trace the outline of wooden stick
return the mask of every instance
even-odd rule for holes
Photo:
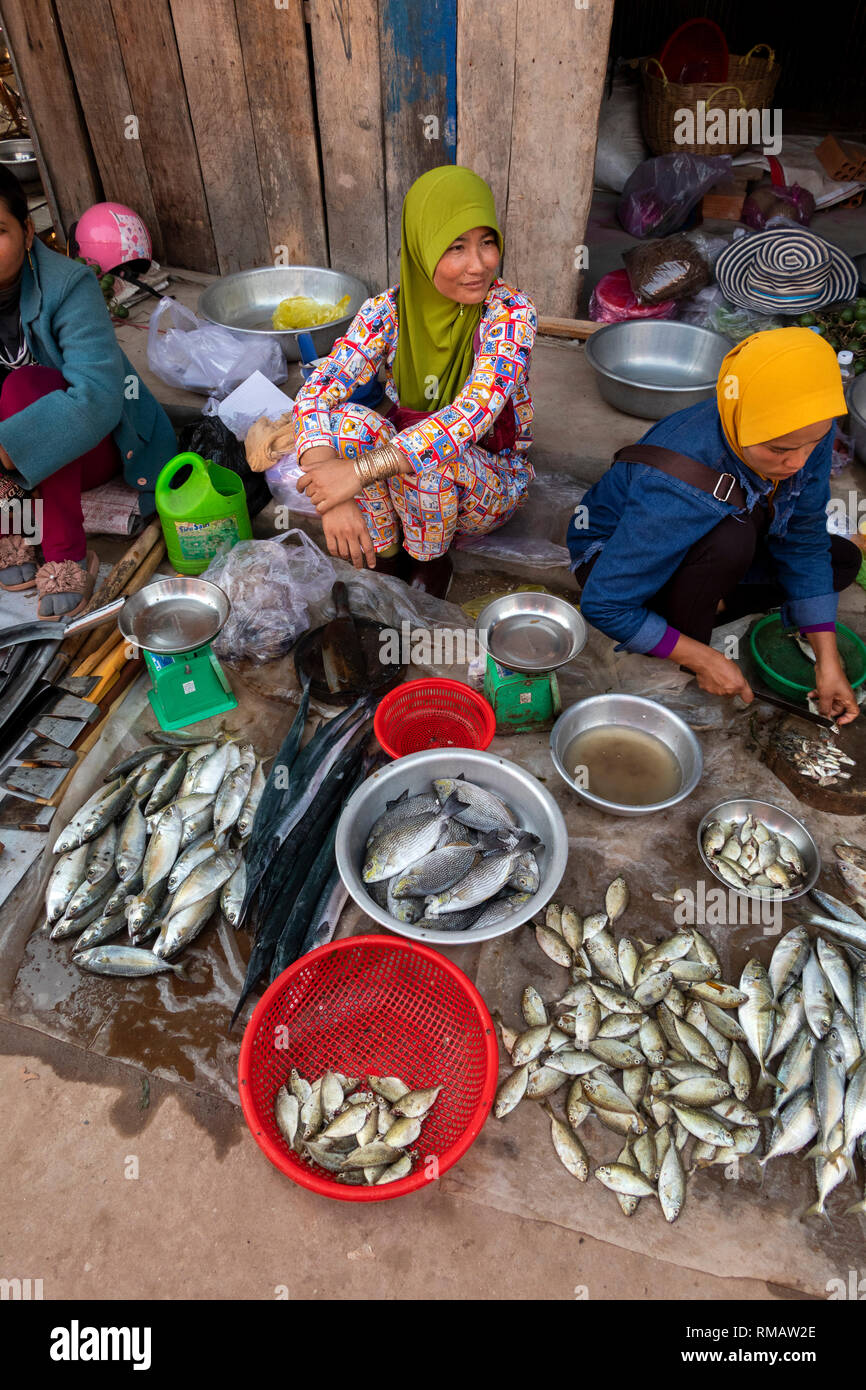
[[[72,673],[74,677],[92,675],[99,664],[112,650],[120,642],[126,641],[116,627],[104,641],[98,649],[76,666]]]
[[[122,641],[96,671],[100,678],[100,682],[89,697],[94,703],[98,704],[125,665],[128,658],[126,643]]]
[[[100,587],[95,591],[82,613],[87,613],[119,596],[141,563],[149,553],[162,539],[161,522],[157,516],[144,530],[121,559],[115,565]],[[59,652],[69,661],[78,655],[89,634],[84,632],[65,639]]]
[[[546,317],[540,317],[538,321],[538,333],[543,335],[584,341],[603,325],[598,322],[568,318]]]
[[[164,541],[160,540],[143,559],[124,587],[112,597],[118,597],[122,594],[128,597],[137,592],[149,580],[165,558],[165,550]],[[82,644],[76,655],[82,663],[99,650],[105,643],[104,628],[106,624],[100,624],[84,636]],[[116,627],[116,616],[107,620]]]

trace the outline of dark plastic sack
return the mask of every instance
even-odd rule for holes
[[[239,441],[218,416],[202,418],[182,427],[178,433],[179,452],[189,451],[199,454],[202,458],[230,470],[239,476],[243,482],[250,518],[258,514],[271,500],[271,493],[264,473],[252,471],[247,461],[243,442]]]
[[[800,185],[778,186],[768,183],[757,186],[745,200],[740,219],[742,223],[760,232],[774,226],[794,225],[809,226],[817,204],[811,193]]]
[[[732,160],[730,155],[706,157],[683,153],[658,156],[645,161],[637,167],[627,181],[617,207],[617,214],[624,228],[634,237],[664,236],[683,226],[690,212],[710,188],[731,174]]]
[[[683,299],[692,295],[710,283],[711,272],[696,246],[683,235],[675,235],[630,248],[623,257],[632,291],[643,305]]]

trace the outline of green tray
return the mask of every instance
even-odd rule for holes
[[[751,652],[768,686],[778,693],[805,703],[809,692],[814,688],[814,667],[782,626],[779,614],[771,614],[760,619],[751,630],[749,640]],[[837,646],[850,684],[855,689],[866,681],[866,646],[854,632],[843,624],[836,623]]]

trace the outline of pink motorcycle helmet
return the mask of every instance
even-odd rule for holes
[[[123,277],[124,270],[138,276],[149,270],[152,260],[152,245],[150,235],[142,219],[133,209],[116,202],[101,202],[88,208],[70,231],[70,254],[79,255],[98,267],[101,274],[114,273]]]

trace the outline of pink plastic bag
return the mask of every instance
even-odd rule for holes
[[[604,323],[615,323],[635,319],[671,319],[676,311],[676,302],[670,301],[647,305],[642,305],[631,290],[627,272],[623,270],[618,270],[603,276],[593,291],[589,303],[589,318]]]
[[[732,161],[728,155],[706,157],[683,153],[655,157],[641,163],[628,179],[617,207],[617,215],[624,228],[634,237],[664,236],[682,227],[691,211],[710,188],[731,175]]]

